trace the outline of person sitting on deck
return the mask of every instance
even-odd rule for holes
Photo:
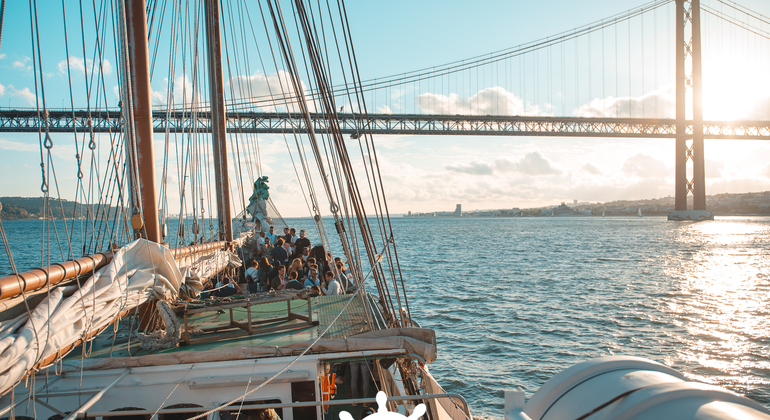
[[[316,262],[314,258],[310,257],[308,259],[303,261],[303,269],[299,274],[299,279],[304,281],[308,276],[310,271],[310,266],[315,265]]]
[[[318,277],[318,266],[314,265],[310,267],[309,275],[304,282],[304,288],[311,288],[315,286],[321,287],[320,280]]]
[[[286,284],[285,289],[302,290],[304,289],[303,285],[297,280],[298,274],[296,271],[294,271],[290,273],[290,281]]]
[[[302,263],[300,259],[298,258],[294,258],[289,266],[287,270],[288,273],[291,273],[295,271],[298,273],[303,270],[302,269]]]
[[[310,249],[306,247],[301,249],[300,254],[296,257],[299,258],[305,263],[310,257]]]
[[[239,293],[241,294],[243,293],[239,285],[233,281],[229,277],[225,277],[216,284],[217,290],[214,292],[215,296],[222,297],[226,297],[234,295]]]
[[[278,267],[278,275],[271,280],[271,287],[276,290],[284,290],[288,280],[286,276],[286,268],[283,264]]]
[[[338,282],[343,292],[342,293],[346,293],[353,288],[353,284],[349,277],[346,273],[346,269],[344,264],[341,260],[335,262],[335,278]]]
[[[286,265],[288,258],[288,254],[284,248],[284,241],[282,238],[278,238],[275,243],[275,245],[271,252],[271,257],[275,264],[282,265]]]
[[[340,287],[334,276],[334,274],[330,271],[325,271],[325,277],[326,287],[322,286],[321,287],[322,292],[326,295],[338,295],[342,294],[340,290]]]

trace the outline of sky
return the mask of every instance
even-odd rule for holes
[[[391,213],[450,211],[461,203],[464,210],[537,207],[568,202],[599,202],[672,196],[674,188],[674,141],[670,139],[640,139],[444,136],[411,135],[405,136],[377,136],[374,140]],[[582,38],[476,69],[366,94],[369,112],[398,113],[485,113],[519,115],[620,116],[673,117],[673,7],[666,6]],[[348,2],[347,9],[361,79],[378,79],[501,51],[570,30],[644,5],[642,1],[564,1],[541,2],[519,1],[428,1]],[[770,85],[766,76],[770,60],[769,41],[734,28],[704,13],[704,111],[707,119],[770,119]],[[68,44],[63,43],[61,4],[42,2],[39,12],[45,89],[48,108],[68,107],[70,76],[77,108],[85,108],[85,71],[98,63],[95,32],[86,25],[86,55],[83,51],[77,2],[66,2]],[[706,140],[706,194],[735,193],[770,190],[770,142]],[[0,108],[31,108],[43,95],[35,90],[28,5],[9,1],[0,51]],[[260,155],[242,158],[242,164],[260,166],[246,175],[268,174],[273,199],[283,216],[306,216],[307,204],[287,149],[296,157],[292,140],[280,135],[264,135],[250,141],[259,144]],[[41,196],[40,141],[37,135],[0,132],[0,180],[0,196]],[[178,59],[171,78],[168,59],[172,22],[168,18],[161,27],[152,86],[155,106],[208,96],[196,85],[194,72]],[[228,86],[249,86],[252,97],[267,94],[286,76],[270,65],[269,53],[247,47],[252,53],[228,56],[233,66],[226,76]],[[77,176],[75,144],[83,145],[83,135],[53,134],[52,159],[63,198],[74,199]],[[102,42],[104,85],[91,86],[91,106],[118,104],[117,68],[110,30],[98,34]],[[184,178],[171,156],[168,182],[169,212],[179,212],[180,180]],[[717,0],[703,1],[703,5],[770,32],[769,23],[750,19]],[[764,16],[770,16],[770,2],[742,0],[740,4]],[[94,155],[104,162],[109,154],[109,136],[99,135]],[[164,156],[164,135],[155,135],[156,157]],[[358,109],[362,104],[339,101],[338,106]],[[264,32],[251,9],[252,27]],[[155,170],[161,174],[165,162],[159,157]],[[348,148],[355,151],[359,146],[351,139]],[[83,158],[90,158],[90,151],[83,149]],[[250,61],[238,67],[237,60]]]

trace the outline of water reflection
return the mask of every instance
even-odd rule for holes
[[[668,308],[673,318],[672,322],[688,331],[681,338],[686,345],[678,347],[679,360],[692,365],[688,375],[694,379],[733,388],[742,388],[743,393],[753,387],[770,385],[770,381],[760,375],[770,370],[767,344],[770,328],[765,321],[770,300],[767,293],[770,283],[765,275],[768,270],[767,250],[762,247],[768,236],[768,226],[746,219],[734,219],[684,225],[677,232],[680,247],[677,263],[670,266],[670,278],[675,279],[678,291],[668,302]]]

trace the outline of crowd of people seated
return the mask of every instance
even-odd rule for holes
[[[339,257],[333,259],[321,245],[313,246],[303,230],[297,231],[293,228],[284,228],[282,235],[277,233],[274,226],[270,226],[267,232],[261,231],[254,237],[244,255],[248,262],[244,275],[249,293],[267,292],[271,290],[308,289],[313,293],[329,295],[339,295],[353,292],[354,286],[350,272]],[[225,293],[231,293],[228,289]]]

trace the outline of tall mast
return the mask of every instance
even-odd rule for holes
[[[210,99],[213,152],[215,171],[215,179],[220,239],[229,242],[233,241],[232,222],[229,195],[225,106],[221,54],[219,6],[219,0],[205,0],[207,45],[210,85]]]
[[[138,179],[132,179],[133,184],[140,192],[140,216],[143,221],[143,228],[140,224],[133,226],[139,230],[143,229],[148,240],[159,243],[161,239],[158,217],[158,202],[155,184],[155,167],[153,141],[151,99],[147,22],[146,18],[146,0],[125,0],[127,40],[128,44],[127,59],[129,68],[126,74],[126,85],[130,87],[130,105],[133,116],[133,125],[129,124],[129,130],[133,131],[133,137],[135,146],[136,162]]]

